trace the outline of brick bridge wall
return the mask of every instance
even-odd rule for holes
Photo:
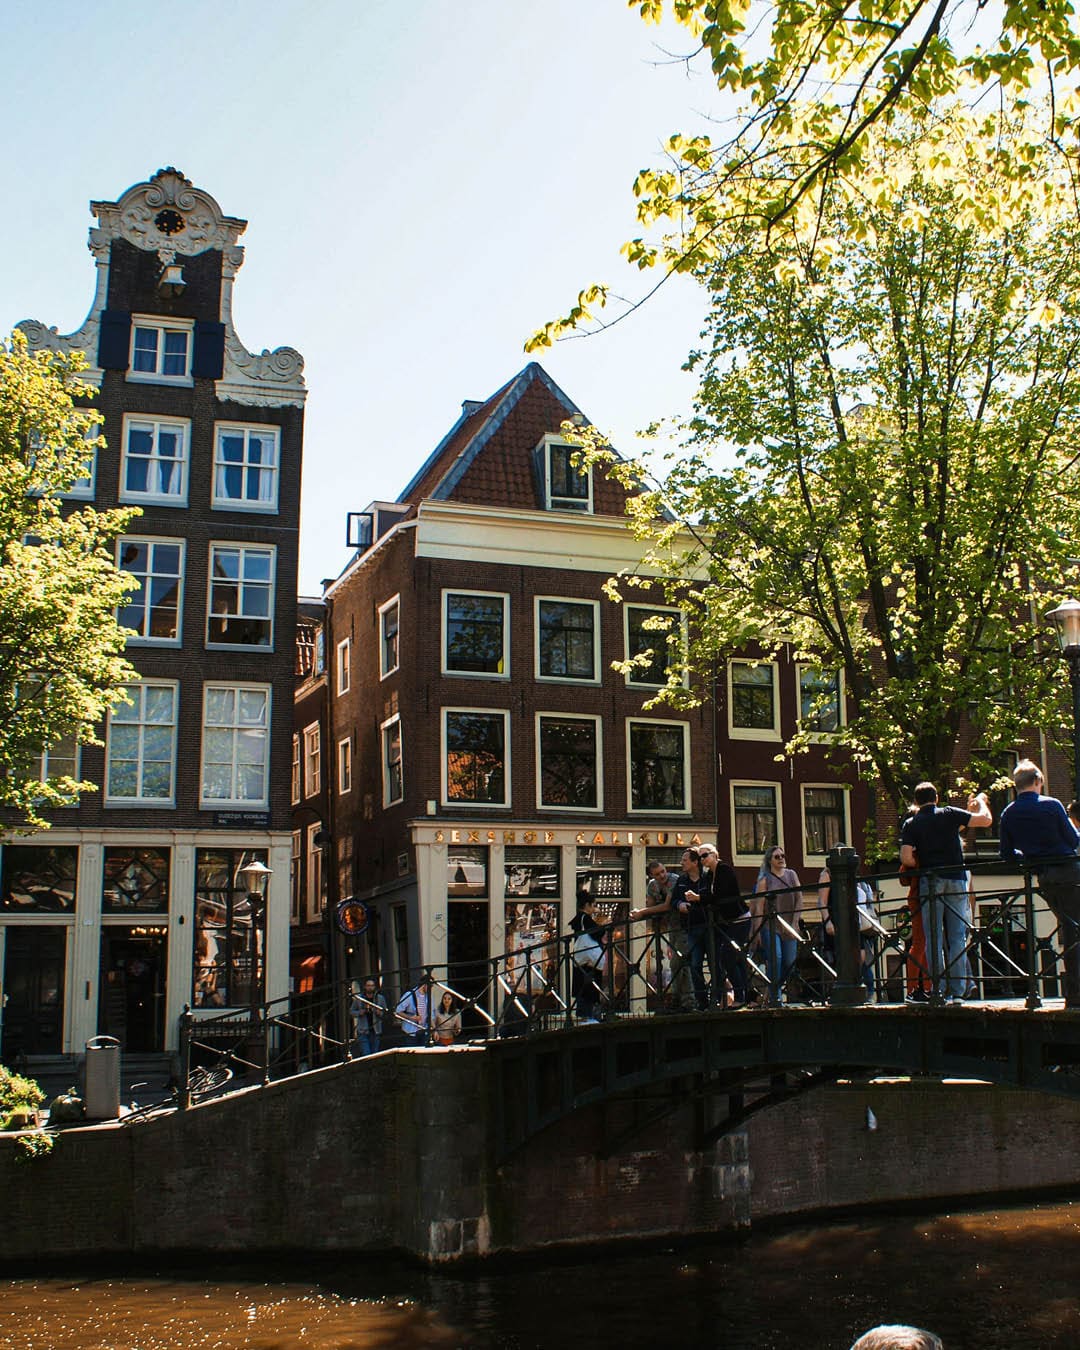
[[[597,1160],[595,1140],[618,1140],[634,1106],[593,1107],[545,1131],[498,1169],[489,1160],[487,1071],[483,1050],[399,1052],[285,1081],[141,1124],[65,1130],[51,1156],[21,1162],[13,1138],[0,1136],[0,1260],[167,1251],[398,1250],[432,1260],[636,1236],[710,1234],[745,1227],[755,1219],[848,1206],[1071,1187],[1080,1183],[1080,1103],[988,1086],[923,1082],[829,1087],[765,1112],[703,1154],[690,1151],[693,1104],[632,1137],[607,1160]],[[878,1129],[867,1130],[866,1106],[875,1112]]]

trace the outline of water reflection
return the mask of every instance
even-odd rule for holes
[[[188,1270],[154,1278],[19,1279],[0,1286],[0,1348],[6,1350],[392,1350],[458,1346],[479,1350],[548,1350],[549,1346],[722,1348],[726,1350],[845,1350],[857,1334],[880,1321],[913,1321],[939,1332],[948,1350],[1062,1350],[1080,1345],[1080,1205],[1064,1204],[983,1213],[872,1220],[759,1234],[748,1240],[615,1256],[605,1253],[462,1275],[431,1274],[362,1257],[311,1261],[300,1274],[301,1262],[220,1266],[222,1279],[203,1278]]]

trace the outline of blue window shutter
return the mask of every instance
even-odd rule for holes
[[[103,369],[116,370],[127,370],[129,364],[131,313],[107,309],[102,311],[99,322],[98,366]]]
[[[223,323],[215,321],[197,321],[195,325],[192,375],[197,378],[221,379],[223,373],[225,328]]]

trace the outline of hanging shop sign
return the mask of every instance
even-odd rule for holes
[[[361,934],[368,928],[370,921],[370,912],[367,906],[360,901],[353,899],[347,899],[338,904],[336,912],[336,921],[339,931],[348,936],[357,936]]]

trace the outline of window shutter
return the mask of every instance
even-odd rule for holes
[[[99,338],[97,362],[100,368],[112,370],[127,370],[129,364],[131,313],[107,309],[102,311],[99,323]]]
[[[546,443],[542,441],[532,452],[532,460],[534,483],[537,495],[537,504],[540,509],[545,509],[547,504],[546,463]]]
[[[221,379],[223,373],[225,328],[223,323],[214,321],[197,321],[195,325],[192,375],[197,378]]]

